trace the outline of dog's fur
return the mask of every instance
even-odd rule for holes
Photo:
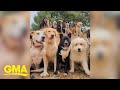
[[[31,66],[34,66],[35,64],[35,67],[30,67],[34,69],[39,69],[40,67],[40,63],[42,62],[43,56],[45,53],[45,47],[44,49],[45,45],[44,40],[45,39],[45,35],[43,31],[39,30],[31,32],[30,36],[32,40],[32,48],[31,46],[30,51],[32,62]]]
[[[4,70],[4,66],[7,65],[25,65],[27,69],[29,75],[30,71],[30,65],[29,48],[28,44],[29,40],[29,29],[30,31],[29,26],[30,28],[29,23],[29,12],[19,12],[17,13],[12,13],[8,15],[4,15],[2,18],[1,25],[1,34],[0,49],[1,47],[0,53],[0,57],[3,57],[0,60],[0,78],[5,79],[17,79],[30,78],[30,75],[26,76],[28,77],[16,76],[10,76],[10,75],[8,76],[2,75],[5,74],[3,70]]]
[[[57,57],[58,44],[59,46],[60,39],[59,35],[56,29],[50,28],[46,28],[43,30],[45,34],[45,45],[46,43],[45,48],[46,51],[43,57],[44,67],[44,72],[40,75],[43,76],[48,76],[49,75],[47,71],[48,66],[48,62],[50,61],[54,63],[54,73],[56,70],[56,65],[57,67],[56,63],[57,65],[57,60],[55,59],[57,59],[56,55]]]
[[[69,46],[70,48],[71,38],[70,40],[71,36],[70,34],[67,35],[65,35],[61,37],[60,43],[58,47],[57,56],[57,71],[54,73],[57,74],[58,72],[60,67],[60,63],[62,66],[62,63],[65,67],[64,68],[64,73],[67,74],[68,74],[67,68],[69,67],[69,63],[70,57],[69,58],[70,54]]]
[[[90,45],[91,43],[90,53],[90,57],[91,63],[90,61],[91,71],[91,78],[104,79],[113,79],[117,78],[116,67],[115,60],[115,56],[114,56],[116,51],[115,48],[116,45],[113,33],[109,32],[112,30],[108,30],[104,28],[94,28],[93,30],[92,28],[91,35],[91,40]]]
[[[65,28],[64,26],[65,32],[65,34],[73,33],[70,31],[70,24],[69,23],[65,23]]]
[[[71,47],[70,56],[70,68],[71,66],[70,72],[74,72],[74,66],[75,62],[80,63],[81,63],[82,66],[84,70],[87,75],[90,75],[90,72],[88,68],[88,63],[87,59],[88,61],[86,53],[87,46],[87,42],[82,38],[79,37],[74,39],[71,41],[70,49]]]
[[[62,22],[61,20],[57,22],[57,30],[59,34],[60,35],[64,33],[65,33],[63,22],[63,20]]]

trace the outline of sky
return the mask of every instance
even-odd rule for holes
[[[34,21],[34,17],[37,13],[37,11],[30,11],[30,28],[31,26],[31,25]]]

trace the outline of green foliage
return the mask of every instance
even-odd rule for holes
[[[41,22],[40,22],[43,18],[44,17],[48,17],[49,21],[53,22],[54,20],[59,21],[57,20],[69,21],[67,22],[74,21],[72,22],[82,21],[84,27],[85,26],[90,26],[90,19],[89,15],[90,17],[90,12],[88,11],[38,11],[36,16],[34,18],[34,23],[32,23],[31,28],[31,30],[35,30],[39,29],[39,26]]]

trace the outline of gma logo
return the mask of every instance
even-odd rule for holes
[[[28,76],[28,73],[25,65],[19,66],[21,65],[6,65],[4,68],[4,72],[7,73],[3,75],[11,75],[24,76]]]

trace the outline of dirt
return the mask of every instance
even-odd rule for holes
[[[49,76],[47,77],[40,77],[40,73],[32,73],[31,76],[34,76],[34,79],[90,79],[90,76],[88,76],[83,72],[85,71],[77,70],[73,73],[69,73],[69,74],[65,76],[64,73],[64,72],[62,69],[58,75],[54,75],[53,71],[49,70],[48,69]]]

